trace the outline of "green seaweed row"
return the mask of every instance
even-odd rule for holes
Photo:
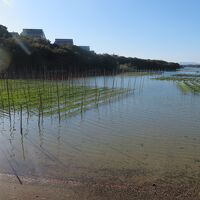
[[[98,106],[100,103],[109,102],[115,97],[119,97],[126,94],[130,93],[131,89],[120,88],[96,87],[98,86],[92,87],[86,86],[84,82],[80,84],[74,83],[73,80],[65,81],[59,81],[51,80],[53,81],[29,80],[0,80],[0,111],[6,114],[11,114],[9,113],[22,110],[30,114],[36,114],[42,117],[57,114],[58,114],[60,118],[63,114],[67,115],[71,115],[74,113],[80,113],[92,107]]]
[[[177,74],[179,75],[175,75],[167,77],[162,77],[154,78],[155,80],[172,81],[176,82],[178,87],[184,94],[191,93],[196,94],[200,94],[200,79],[199,75],[182,74]]]

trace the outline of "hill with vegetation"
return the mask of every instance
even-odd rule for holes
[[[163,61],[157,60],[147,60],[143,59],[126,57],[114,55],[104,54],[98,54],[88,51],[82,49],[77,46],[59,46],[55,44],[51,44],[51,42],[47,40],[35,39],[27,37],[20,36],[16,37],[12,37],[10,33],[7,31],[7,27],[0,25],[0,67],[1,71],[20,73],[39,72],[63,71],[67,72],[71,74],[79,74],[87,72],[96,73],[106,73],[117,72],[121,70],[176,70],[181,66],[177,63],[171,63]]]

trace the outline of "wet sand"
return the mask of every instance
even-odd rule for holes
[[[136,180],[133,184],[118,183],[107,181],[101,181],[95,182],[94,180],[81,182],[82,181],[69,180],[47,179],[41,179],[20,177],[20,178],[24,184],[20,184],[16,177],[11,175],[5,175],[1,174],[0,177],[0,200],[46,200],[44,199],[53,200],[113,200],[134,200],[132,199],[143,200],[171,200],[175,199],[186,200],[200,200],[200,185],[197,183],[176,183],[172,184],[165,180],[152,179],[151,181],[145,181],[141,179]]]
[[[52,200],[66,200],[71,199],[72,193],[73,192],[69,190],[65,190],[65,187],[62,185],[57,186],[56,184],[49,184],[35,183],[28,180],[23,180],[23,184],[21,185],[17,179],[13,176],[1,175],[0,178],[0,200],[47,200],[45,199]]]

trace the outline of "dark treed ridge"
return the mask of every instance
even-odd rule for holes
[[[12,37],[7,30],[7,27],[0,25],[0,67],[1,71],[8,72],[22,73],[27,74],[30,72],[41,72],[64,71],[71,74],[95,73],[101,74],[103,73],[110,74],[108,73],[118,72],[122,70],[175,70],[181,67],[178,63],[171,63],[163,61],[157,60],[148,60],[136,58],[125,57],[116,55],[102,54],[96,54],[92,52],[84,50],[76,46],[59,46],[55,44],[51,44],[48,40],[35,39],[21,36],[16,37]]]

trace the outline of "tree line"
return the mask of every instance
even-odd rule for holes
[[[33,71],[37,72],[64,71],[73,74],[78,73],[80,74],[85,72],[98,73],[110,73],[114,71],[129,70],[176,70],[181,66],[177,63],[171,63],[163,61],[157,60],[149,60],[136,58],[126,57],[116,55],[102,54],[98,54],[88,51],[82,49],[77,46],[59,46],[55,44],[51,44],[51,42],[47,40],[37,39],[22,36],[14,37],[8,32],[7,27],[0,25],[0,70],[2,71],[20,73],[22,72],[27,74]]]

